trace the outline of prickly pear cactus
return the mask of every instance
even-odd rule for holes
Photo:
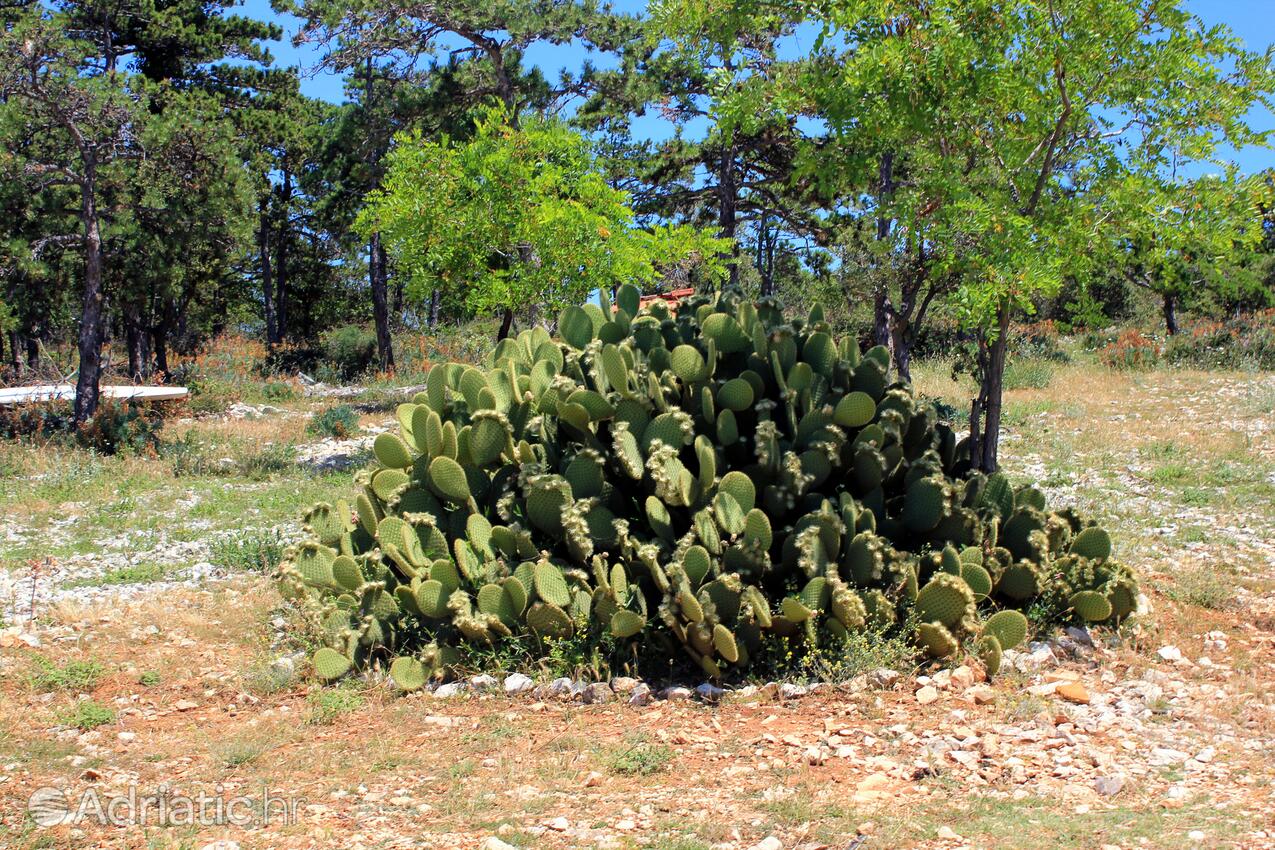
[[[1139,590],[1131,573],[1111,559],[1110,537],[1066,512],[1051,513],[1034,487],[1015,491],[1003,475],[970,473],[966,443],[906,386],[887,381],[888,354],[880,348],[861,353],[854,339],[836,339],[817,306],[807,319],[794,318],[772,300],[750,301],[734,290],[687,299],[674,314],[661,301],[640,312],[638,290],[626,285],[611,304],[569,307],[558,320],[559,339],[538,327],[498,343],[484,368],[456,363],[434,366],[423,391],[397,409],[399,432],[376,437],[373,466],[359,473],[352,500],[317,505],[305,517],[312,538],[290,550],[279,573],[280,588],[307,611],[328,640],[313,660],[324,680],[373,664],[388,664],[392,679],[407,691],[448,673],[467,647],[517,639],[534,648],[565,638],[631,642],[683,653],[712,677],[747,666],[769,642],[828,644],[863,629],[910,628],[918,649],[938,658],[969,650],[994,670],[1003,652],[1025,639],[1028,621],[1016,609],[1038,606],[1091,623],[1119,619],[1133,612]]]

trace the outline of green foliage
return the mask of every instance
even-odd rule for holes
[[[343,440],[352,437],[359,429],[359,414],[354,408],[348,405],[339,405],[324,410],[312,416],[310,421],[307,425],[307,433],[318,436],[327,437]]]
[[[325,332],[321,337],[322,354],[324,363],[334,369],[339,379],[347,381],[352,380],[367,372],[376,361],[377,347],[376,336],[373,332],[360,325],[348,325]]]
[[[64,725],[79,729],[83,731],[89,731],[104,725],[112,723],[116,720],[116,714],[114,710],[107,706],[102,705],[92,700],[81,700],[76,702],[73,708],[58,715],[58,722]]]
[[[588,323],[563,341],[536,327],[497,345],[485,370],[456,363],[433,368],[426,390],[398,410],[401,434],[383,433],[375,443],[376,465],[358,475],[356,499],[317,505],[306,517],[310,540],[289,549],[279,573],[281,590],[327,638],[313,659],[320,678],[331,680],[387,657],[408,689],[463,666],[466,648],[516,643],[552,668],[600,669],[626,660],[664,667],[676,649],[711,677],[755,668],[754,659],[806,656],[819,647],[847,651],[856,636],[897,629],[936,656],[951,656],[983,634],[981,620],[1026,622],[1011,609],[1039,604],[1056,620],[1081,610],[1073,600],[1105,600],[1108,620],[1132,614],[1137,586],[1130,572],[1110,558],[1110,538],[1067,512],[1047,513],[1042,493],[970,471],[964,443],[902,384],[885,384],[880,350],[847,357],[855,342],[834,344],[816,309],[810,321],[787,321],[778,305],[726,291],[685,301],[674,319],[662,304],[638,316],[569,307],[558,325],[570,329],[574,310]],[[719,444],[715,400],[732,381],[745,381],[758,400],[741,411],[738,439]],[[841,398],[866,395],[855,416],[833,421]]]
[[[277,530],[267,531],[243,531],[217,540],[210,547],[210,561],[215,565],[232,572],[251,572],[269,574],[281,563],[284,546]]]
[[[676,755],[674,751],[665,745],[650,742],[641,737],[635,739],[631,737],[608,760],[608,769],[617,774],[627,776],[645,776],[665,771]]]
[[[29,678],[28,683],[33,690],[43,692],[58,690],[69,690],[79,692],[92,691],[105,672],[103,667],[99,662],[72,660],[61,666],[55,665],[43,658],[37,656],[36,661],[38,669]]]
[[[416,134],[401,135],[388,157],[388,169],[382,189],[372,194],[359,222],[365,233],[379,232],[408,278],[408,291],[422,303],[437,289],[462,296],[469,310],[479,313],[521,311],[531,303],[550,310],[581,301],[596,287],[608,288],[627,281],[651,281],[659,272],[685,264],[700,265],[710,279],[721,271],[717,259],[720,243],[690,227],[664,226],[648,231],[636,227],[626,194],[609,186],[584,137],[555,120],[527,117],[519,128],[510,125],[509,116],[495,110],[479,119],[472,138],[461,144],[445,137],[435,142]]]
[[[365,700],[360,692],[349,686],[317,690],[309,695],[308,700],[310,712],[306,722],[312,725],[330,725],[336,722],[343,716],[358,710],[364,705]]]

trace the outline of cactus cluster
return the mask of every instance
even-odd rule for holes
[[[711,677],[748,664],[769,640],[826,644],[859,629],[910,628],[918,648],[935,658],[970,650],[994,673],[1003,651],[1024,641],[1029,625],[1021,610],[1034,605],[1092,622],[1117,620],[1133,611],[1138,588],[1130,572],[1112,560],[1109,535],[1066,511],[1047,512],[1043,494],[1031,487],[1014,490],[1003,475],[971,472],[965,442],[904,384],[889,382],[887,351],[835,338],[818,305],[804,319],[789,317],[774,300],[749,301],[735,289],[689,299],[674,314],[662,301],[640,311],[638,289],[625,285],[610,303],[568,307],[558,319],[558,339],[539,326],[497,344],[485,368],[451,363],[431,369],[425,390],[397,409],[399,430],[375,438],[375,465],[358,474],[354,500],[317,505],[305,516],[310,540],[290,550],[278,575],[285,594],[303,604],[328,637],[313,666],[327,680],[372,663],[387,663],[397,685],[414,689],[459,663],[464,646],[520,638],[542,641],[583,634],[682,650]]]

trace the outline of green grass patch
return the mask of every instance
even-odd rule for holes
[[[210,560],[215,565],[232,572],[270,573],[278,566],[282,558],[284,546],[278,531],[268,531],[246,531],[216,540],[211,546]]]
[[[166,574],[168,568],[157,564],[139,564],[113,570],[96,577],[87,577],[71,580],[62,586],[68,588],[99,586],[113,586],[151,583],[162,580]]]
[[[362,694],[350,687],[329,688],[315,691],[309,697],[310,713],[306,721],[312,725],[330,725],[344,715],[358,710],[366,703]]]
[[[82,700],[77,702],[71,710],[58,714],[58,722],[63,725],[69,726],[86,731],[114,722],[117,716],[113,709],[90,700]]]
[[[662,744],[653,743],[640,736],[634,736],[619,746],[607,759],[607,767],[614,773],[627,776],[645,776],[665,771],[676,755],[672,749]]]
[[[105,669],[99,662],[74,660],[60,666],[54,664],[45,659],[37,657],[37,671],[30,675],[28,683],[32,689],[41,692],[60,690],[69,690],[79,692],[91,691],[104,675]]]

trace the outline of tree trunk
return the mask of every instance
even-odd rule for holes
[[[441,294],[439,289],[436,288],[432,290],[429,305],[429,309],[427,321],[428,325],[431,329],[436,328],[439,320],[441,301]]]
[[[144,378],[145,363],[144,340],[145,332],[138,307],[133,301],[125,304],[124,313],[125,335],[128,358],[128,377],[134,383],[141,383]]]
[[[25,338],[26,357],[28,369],[34,371],[38,368],[39,360],[39,339],[36,335]]]
[[[83,245],[85,266],[84,271],[82,310],[78,340],[79,365],[73,414],[75,423],[82,424],[93,416],[98,406],[100,390],[102,321],[103,307],[102,279],[103,275],[101,239],[95,193],[96,162],[92,156],[85,156],[83,179],[81,183],[81,214],[84,231]]]
[[[259,260],[261,266],[263,301],[267,343],[272,346],[279,341],[276,316],[274,306],[274,298],[270,244],[269,195],[267,193],[259,202],[258,244]]]
[[[1167,335],[1175,335],[1178,331],[1178,325],[1176,315],[1176,308],[1175,299],[1172,294],[1167,293],[1163,295],[1163,314],[1166,326]]]
[[[498,342],[509,336],[513,324],[514,314],[512,309],[506,308],[503,315],[502,320],[497,336],[496,341]]]
[[[898,377],[902,380],[911,382],[910,368],[911,348],[912,337],[910,324],[906,318],[897,316],[890,322],[890,335],[889,346]]]
[[[734,165],[735,155],[735,145],[729,144],[722,152],[718,169],[719,237],[734,240],[737,224],[737,215],[738,189]],[[732,246],[731,252],[722,254],[727,263],[729,274],[729,285],[738,284],[737,246]]]
[[[997,336],[989,345],[984,337],[979,357],[981,375],[979,397],[974,402],[971,415],[971,464],[974,469],[989,473],[998,470],[998,454],[1003,392],[1003,378],[1008,345],[1010,310],[1009,304],[1007,300],[1001,304],[998,314]],[[976,417],[980,412],[982,417],[981,424]]]
[[[162,381],[166,382],[169,371],[168,356],[168,342],[172,327],[174,314],[176,310],[172,297],[165,297],[158,312],[158,317],[151,329],[154,353],[155,371],[159,373]]]
[[[379,233],[372,233],[369,245],[369,279],[372,292],[374,322],[377,341],[379,369],[386,372],[393,371],[395,366],[390,329],[387,284],[386,254]]]
[[[288,273],[288,249],[290,241],[290,211],[292,192],[292,176],[285,159],[283,171],[283,181],[281,187],[281,219],[279,227],[277,255],[277,266],[275,270],[276,288],[277,334],[280,342],[285,341],[287,328],[286,319],[288,295],[287,283]]]

